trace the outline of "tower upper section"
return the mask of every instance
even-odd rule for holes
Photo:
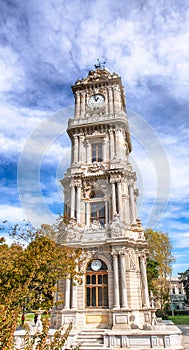
[[[131,233],[122,232],[118,225],[125,225],[125,230],[135,227],[138,231],[136,203],[138,192],[135,187],[136,175],[129,161],[129,154],[131,151],[130,135],[126,110],[126,105],[123,85],[119,76],[115,73],[111,74],[108,70],[100,66],[96,66],[96,69],[88,73],[87,77],[77,81],[72,87],[75,99],[75,113],[74,118],[69,120],[67,132],[71,140],[71,165],[65,174],[64,178],[61,182],[64,187],[64,196],[65,200],[64,211],[68,220],[74,219],[79,227],[84,227],[87,233],[82,235],[84,240],[90,240],[91,236],[90,230],[96,230],[100,233],[96,236],[96,240],[127,235]],[[115,227],[120,232],[114,232]],[[130,236],[135,236],[132,232]]]
[[[70,119],[68,125],[68,133],[72,140],[77,128],[99,125],[108,125],[111,127],[120,127],[126,131],[126,139],[128,146],[128,151],[131,152],[131,147],[130,136],[126,111],[126,103],[123,84],[122,86],[121,78],[115,73],[111,73],[105,68],[98,67],[94,70],[90,70],[86,78],[78,79],[72,87],[75,99],[75,112],[74,119]]]

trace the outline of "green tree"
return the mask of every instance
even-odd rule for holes
[[[147,271],[148,280],[149,288],[153,293],[154,299],[161,309],[164,309],[165,305],[169,300],[169,283],[167,277],[171,274],[172,268],[172,263],[174,260],[172,253],[172,246],[169,237],[167,233],[163,233],[159,231],[154,231],[151,229],[147,229],[145,232],[145,236],[148,242],[150,265],[147,264]],[[148,271],[150,269],[150,274]]]
[[[182,281],[184,290],[186,294],[187,303],[189,303],[189,267],[185,272],[181,273],[179,273],[180,277],[178,278]]]
[[[159,276],[158,267],[158,263],[150,258],[147,258],[147,274],[148,284],[149,292],[150,294],[152,292],[154,295],[155,291],[154,284],[154,280],[156,280]]]
[[[35,230],[28,224],[22,227],[15,225],[11,230],[11,235],[18,241],[10,246],[6,244],[4,239],[0,239],[0,346],[2,350],[12,349],[12,343],[14,332],[16,328],[19,315],[25,305],[27,299],[27,307],[34,307],[40,309],[47,310],[53,306],[53,298],[57,281],[68,276],[79,279],[80,275],[77,271],[77,265],[82,262],[81,255],[81,251],[69,248],[57,243],[55,239],[57,235],[61,220],[58,224],[52,227],[48,225],[49,236],[46,235],[44,227],[40,230]],[[22,243],[27,242],[27,244]]]

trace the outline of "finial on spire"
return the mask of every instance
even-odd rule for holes
[[[96,69],[104,69],[105,67],[105,63],[107,62],[101,62],[98,58],[97,61],[98,63],[94,65]]]

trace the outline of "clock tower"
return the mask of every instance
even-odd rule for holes
[[[100,348],[102,344],[107,349],[114,348],[110,346],[122,347],[129,342],[129,334],[133,340],[139,330],[151,330],[155,322],[155,310],[150,306],[146,270],[147,245],[140,219],[137,215],[136,202],[138,191],[135,186],[136,176],[129,160],[129,155],[132,149],[126,108],[124,89],[120,77],[115,73],[110,73],[100,62],[89,72],[87,77],[76,81],[72,88],[75,100],[75,111],[74,118],[69,120],[67,131],[71,141],[71,164],[61,181],[64,188],[64,213],[66,220],[62,238],[64,245],[75,248],[81,248],[84,259],[82,285],[68,279],[59,282],[57,296],[60,300],[63,294],[65,299],[57,308],[52,311],[52,326],[59,327],[73,321],[72,339],[73,345],[80,341],[87,344],[85,348],[90,349],[96,344],[96,349]],[[150,336],[146,334],[146,342],[152,342]]]

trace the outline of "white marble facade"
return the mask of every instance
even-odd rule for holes
[[[137,215],[136,203],[138,192],[135,186],[136,176],[129,161],[131,146],[124,90],[120,77],[115,73],[111,74],[105,67],[98,66],[94,71],[90,71],[87,77],[76,81],[72,88],[75,99],[75,117],[69,120],[67,132],[71,140],[72,148],[71,164],[61,182],[64,188],[64,214],[68,223],[65,227],[61,239],[64,245],[75,247],[81,247],[86,260],[83,269],[83,283],[78,285],[71,280],[59,281],[56,298],[60,295],[64,295],[62,303],[52,310],[52,326],[58,327],[73,320],[74,326],[72,331],[79,332],[83,330],[97,329],[109,330],[111,335],[105,337],[105,343],[117,347],[116,342],[131,342],[137,346],[137,340],[131,337],[129,341],[123,335],[115,336],[115,332],[143,330],[151,330],[156,324],[155,311],[150,305],[148,290],[146,270],[147,244],[141,223]],[[142,344],[153,343],[148,336],[142,340]]]

